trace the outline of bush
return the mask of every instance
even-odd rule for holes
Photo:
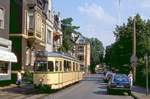
[[[11,83],[15,84],[17,79],[17,74],[16,73],[12,73],[11,76]]]
[[[90,64],[90,69],[91,73],[95,73],[95,69],[96,65],[92,64],[91,66]]]
[[[33,83],[33,72],[28,70],[29,71],[26,71],[23,75],[23,80],[28,83]]]
[[[0,81],[0,87],[6,86],[11,84],[11,80],[7,80],[3,81]]]
[[[143,87],[147,88],[146,87],[146,78],[144,66],[139,66],[138,68],[137,66],[136,77],[136,85]],[[149,73],[149,80],[150,80],[150,71]],[[150,85],[150,81],[149,81],[149,85]],[[148,87],[150,88],[150,86]],[[141,68],[142,67],[144,68]]]

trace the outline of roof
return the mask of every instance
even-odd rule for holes
[[[74,57],[65,53],[61,52],[52,52],[44,51],[40,51],[36,53],[37,56],[42,57],[55,57],[68,59],[80,62],[81,63],[78,59],[75,58],[77,57]]]

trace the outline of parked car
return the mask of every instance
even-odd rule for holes
[[[115,74],[117,75],[113,75],[111,79],[108,83],[107,90],[109,95],[110,94],[113,92],[117,92],[118,91],[119,92],[124,91],[122,92],[127,92],[130,96],[131,92],[131,88],[129,79],[127,75],[123,74]]]

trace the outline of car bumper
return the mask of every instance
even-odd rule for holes
[[[128,92],[132,90],[129,88],[109,88],[109,90],[114,91],[120,91],[118,92],[123,91],[127,91]]]

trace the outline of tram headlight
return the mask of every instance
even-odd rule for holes
[[[38,80],[41,82],[43,82],[43,79],[41,78]]]

